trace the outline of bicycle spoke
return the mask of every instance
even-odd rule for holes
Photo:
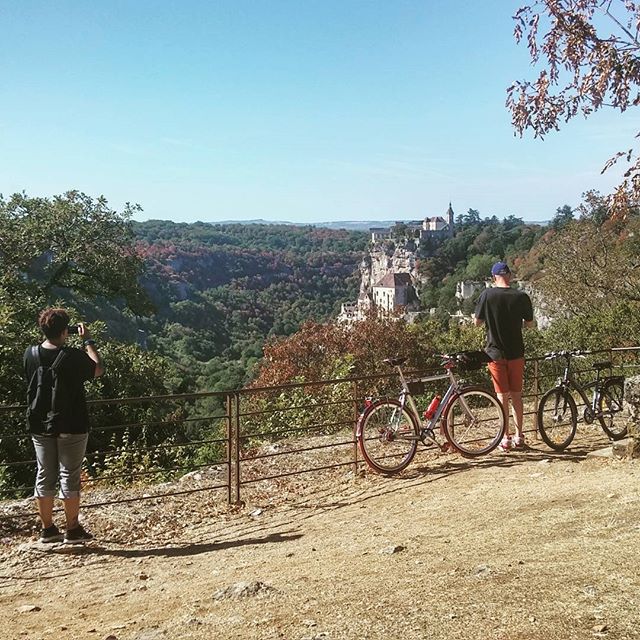
[[[620,378],[610,378],[604,382],[599,401],[600,424],[607,435],[614,440],[620,439],[626,436],[627,432],[627,419],[623,412],[624,379]]]
[[[454,398],[448,408],[445,423],[445,428],[449,439],[456,448],[465,455],[474,456],[487,453],[496,447],[502,437],[505,426],[505,418],[502,406],[494,395],[484,389],[476,388],[467,388],[459,395]]]
[[[577,411],[575,402],[569,393],[559,387],[549,391],[541,398],[538,408],[537,416],[538,422],[538,429],[542,438],[548,446],[555,450],[562,450],[568,446],[574,437],[577,425]]]
[[[406,409],[402,409],[398,401],[383,401],[371,406],[362,418],[359,435],[359,442],[364,457],[368,464],[373,468],[384,473],[390,473],[399,471],[407,466],[413,457],[417,447],[417,428],[411,415]]]

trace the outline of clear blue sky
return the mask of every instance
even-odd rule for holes
[[[505,103],[507,85],[533,74],[525,47],[514,43],[511,16],[520,3],[509,0],[191,0],[21,1],[0,0],[2,96],[0,103],[0,193],[26,192],[30,195],[53,195],[73,188],[106,197],[117,210],[128,200],[145,208],[139,219],[158,218],[182,221],[262,218],[297,222],[415,218],[444,213],[450,200],[457,214],[475,207],[483,216],[515,214],[529,220],[548,220],[562,204],[576,205],[587,188],[609,189],[619,176],[599,174],[608,157],[629,146],[639,126],[637,115],[604,114],[587,121],[576,120],[542,142],[514,137]]]

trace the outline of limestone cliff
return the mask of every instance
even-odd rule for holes
[[[391,252],[380,244],[375,244],[363,259],[360,265],[361,280],[360,291],[361,297],[370,292],[373,286],[381,280],[388,273],[410,273],[415,287],[419,283],[416,268],[416,253],[409,248],[402,246],[396,247]]]

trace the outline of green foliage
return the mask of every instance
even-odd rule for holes
[[[587,317],[595,311],[612,307],[621,302],[640,302],[640,275],[636,258],[640,252],[640,216],[630,211],[626,219],[608,220],[600,224],[591,216],[569,222],[560,229],[548,232],[536,249],[538,261],[542,268],[536,281],[536,288],[542,292],[549,311],[555,317],[578,315]]]
[[[88,396],[93,399],[166,393],[165,379],[172,369],[167,362],[134,346],[109,341],[105,324],[99,321],[99,306],[94,306],[97,299],[108,300],[122,311],[128,308],[138,313],[150,309],[148,299],[138,283],[143,264],[134,247],[129,218],[135,208],[127,206],[122,214],[112,211],[104,198],[93,199],[83,194],[74,191],[52,198],[32,198],[19,193],[6,200],[0,198],[0,388],[4,405],[23,404],[26,390],[22,359],[26,347],[43,339],[36,327],[37,313],[46,306],[64,306],[70,313],[72,321],[89,321],[106,363],[107,373],[88,385]],[[13,463],[31,459],[33,455],[22,412],[4,412],[0,432],[0,492],[20,493],[33,484],[33,470],[27,465]],[[92,438],[91,452],[103,448],[102,427],[128,421],[139,422],[143,413],[131,407],[114,408],[109,405],[98,405],[92,416],[95,434]],[[95,309],[96,315],[88,316],[79,309]],[[79,337],[69,342],[79,347]]]
[[[149,347],[176,362],[189,389],[217,390],[241,387],[251,379],[267,339],[292,334],[307,320],[324,321],[336,315],[341,301],[356,297],[359,285],[357,267],[367,243],[367,234],[297,226],[226,224],[177,224],[170,222],[150,221],[135,224],[140,253],[146,258],[147,270],[143,282],[158,311],[153,318],[131,319],[131,323],[146,334]],[[133,334],[131,328],[124,333]]]
[[[553,0],[536,0],[520,7],[513,17],[515,23],[514,34],[517,42],[525,41],[537,76],[529,80],[516,81],[508,88],[506,104],[512,115],[512,125],[521,136],[530,128],[538,138],[559,129],[560,125],[579,115],[587,118],[602,108],[612,108],[621,112],[638,105],[637,95],[640,84],[640,44],[637,25],[640,18],[640,7],[635,1],[614,2],[598,0],[572,0],[568,2]],[[638,203],[640,195],[640,160],[636,149],[625,148],[610,159],[605,166],[605,170],[620,160],[629,164],[612,200],[613,209],[623,217],[631,194],[631,201]]]
[[[179,438],[175,435],[169,437],[164,440],[161,446],[153,446],[143,431],[142,436],[133,434],[126,428],[122,434],[113,435],[109,452],[102,456],[92,464],[88,470],[93,479],[103,482],[108,482],[109,486],[129,485],[133,483],[144,484],[169,480],[185,473],[190,467],[190,450],[185,447],[173,446]]]
[[[491,268],[494,263],[498,261],[498,257],[490,254],[477,254],[470,257],[467,263],[464,274],[464,279],[475,281],[483,281],[488,279],[488,274],[491,274]]]
[[[552,220],[550,225],[553,229],[557,230],[561,229],[574,220],[574,214],[572,209],[569,205],[565,205],[558,208],[555,215]]]
[[[99,295],[122,299],[129,307],[139,312],[148,310],[147,300],[136,281],[142,267],[142,260],[132,249],[133,238],[131,224],[127,221],[137,208],[127,205],[122,215],[109,208],[105,198],[94,199],[75,190],[53,198],[30,198],[23,194],[15,194],[8,200],[0,199],[0,257],[2,261],[2,284],[13,294],[18,290],[51,298],[56,291],[72,290],[77,298],[92,298]]]
[[[595,309],[591,313],[578,315],[568,318],[560,318],[554,321],[544,333],[544,350],[554,350],[572,348],[591,350],[606,349],[616,347],[635,346],[640,344],[640,304],[630,301],[619,301],[611,305]]]

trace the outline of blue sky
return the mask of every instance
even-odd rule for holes
[[[529,220],[550,219],[558,206],[579,204],[581,193],[592,187],[605,192],[618,180],[619,171],[600,176],[601,167],[614,152],[628,148],[640,124],[635,114],[600,113],[587,121],[576,119],[542,141],[514,137],[505,103],[506,87],[514,80],[533,76],[526,49],[513,41],[511,16],[521,3],[508,0],[384,0],[221,0],[65,2],[0,0],[2,96],[0,103],[0,192],[6,196],[16,191],[45,196],[76,188],[94,196],[104,194],[118,210],[128,201],[143,205],[139,219],[158,218],[180,221],[264,218],[299,222],[416,218],[444,213],[450,200],[457,214],[473,207],[484,216],[513,214]]]

